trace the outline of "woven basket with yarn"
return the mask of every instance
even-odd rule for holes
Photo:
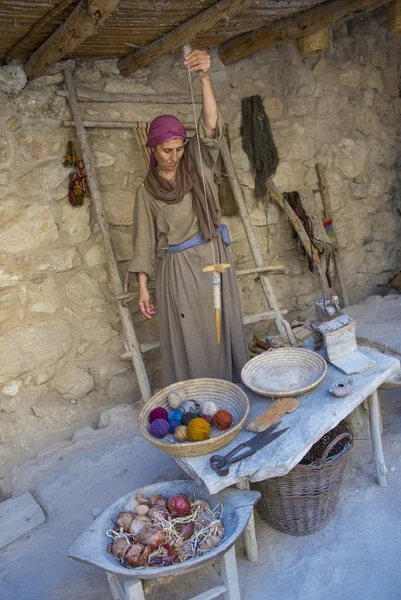
[[[297,43],[300,51],[302,55],[306,57],[311,56],[318,54],[327,50],[329,45],[330,39],[330,30],[329,26],[299,38],[297,38]]]
[[[173,384],[159,391],[145,404],[140,412],[138,419],[139,430],[145,439],[160,450],[175,456],[187,457],[204,455],[218,450],[233,440],[239,433],[249,413],[249,399],[243,390],[233,383],[223,380],[207,378],[201,378],[181,382]],[[233,423],[229,430],[219,430],[215,427],[211,427],[211,436],[208,440],[197,442],[177,442],[172,434],[160,439],[153,437],[149,432],[149,414],[153,408],[160,406],[170,410],[167,397],[169,393],[178,390],[184,390],[188,399],[193,399],[201,404],[208,400],[215,402],[217,408],[226,410],[233,415]]]
[[[393,36],[397,36],[401,35],[401,0],[394,0],[387,5],[389,27],[390,31]]]

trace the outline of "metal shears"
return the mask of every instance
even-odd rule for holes
[[[270,443],[275,439],[281,436],[289,427],[277,431],[273,431],[281,424],[280,420],[269,427],[264,431],[259,433],[252,438],[234,448],[232,451],[225,456],[217,455],[210,456],[210,467],[220,476],[226,476],[229,472],[229,468],[230,464],[241,461],[259,450]],[[249,448],[248,450],[234,457],[242,448]]]

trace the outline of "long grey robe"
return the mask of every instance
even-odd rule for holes
[[[212,243],[217,263],[232,263],[229,250],[220,239],[176,253],[164,253],[169,246],[179,244],[199,234],[199,224],[192,205],[192,192],[187,193],[178,204],[167,204],[151,196],[142,184],[137,191],[133,219],[133,237],[134,257],[129,267],[129,272],[146,272],[151,280],[154,276],[156,259],[160,259],[156,286],[161,348],[163,386],[182,380],[203,377],[210,377],[240,382],[240,372],[248,357],[248,353],[243,325],[238,286],[233,265],[222,274],[222,324],[221,345],[217,344],[216,340],[211,273],[203,273],[202,269],[213,262]],[[211,192],[218,208],[218,192],[213,169],[219,154],[219,146],[223,138],[223,125],[220,116],[214,139],[207,138],[202,118],[199,123],[203,165],[207,189]],[[200,163],[196,137],[194,136],[185,147],[185,152],[191,152],[192,158],[198,169]]]

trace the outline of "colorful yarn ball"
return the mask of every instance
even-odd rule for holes
[[[151,423],[150,428],[150,433],[155,437],[160,439],[165,437],[169,432],[170,427],[168,421],[164,419],[156,419]]]
[[[182,416],[182,420],[181,421],[182,425],[188,426],[191,421],[196,418],[197,418],[197,415],[193,413],[188,413],[190,412],[186,413]]]
[[[178,409],[177,409],[173,411],[171,411],[168,415],[168,421],[170,422],[175,421],[179,421],[181,424],[182,416],[182,411]]]
[[[201,417],[202,413],[202,409],[200,405],[197,401],[190,399],[192,400],[187,400],[182,406],[184,413],[193,413],[196,417]]]
[[[178,390],[174,390],[169,393],[167,399],[169,404],[172,409],[174,409],[178,408],[181,404],[187,400],[187,398],[186,394],[183,390],[177,389]]]
[[[193,442],[202,441],[209,439],[210,435],[210,424],[202,418],[195,418],[188,424],[187,431],[188,439]]]
[[[181,426],[181,421],[177,420],[170,420],[169,423],[169,427],[170,433],[174,433],[177,427]]]
[[[213,417],[211,415],[207,414],[203,414],[202,417],[205,421],[211,425],[213,422]]]
[[[161,419],[168,420],[168,413],[166,409],[162,407],[155,407],[149,414],[149,422],[151,423],[157,419]]]
[[[232,414],[225,410],[220,410],[214,415],[213,419],[215,426],[220,429],[223,430],[230,429],[228,428],[232,425],[233,419]]]
[[[215,403],[212,401],[205,401],[203,405],[203,413],[211,416],[212,417],[214,416],[217,411],[217,407]]]
[[[174,434],[177,441],[182,442],[187,441],[188,439],[187,432],[187,428],[188,427],[181,425],[180,426],[176,428]]]

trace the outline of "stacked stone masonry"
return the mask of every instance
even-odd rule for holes
[[[44,444],[53,434],[65,435],[83,424],[95,422],[101,411],[120,402],[139,401],[138,385],[130,362],[119,360],[124,348],[119,316],[112,301],[105,252],[90,200],[77,209],[67,201],[69,170],[62,165],[71,132],[61,123],[70,117],[66,99],[56,93],[63,88],[62,63],[50,74],[28,83],[20,63],[0,67],[0,463]],[[401,101],[399,83],[400,39],[389,36],[383,9],[333,28],[330,49],[323,55],[305,59],[299,53],[295,41],[273,47],[225,69],[214,51],[212,77],[224,121],[228,123],[233,157],[253,225],[267,263],[285,263],[290,273],[271,277],[281,307],[290,309],[289,319],[307,317],[319,290],[285,216],[273,202],[254,199],[254,177],[240,143],[241,98],[260,93],[269,117],[281,160],[274,182],[283,191],[318,188],[315,163],[322,162],[326,170],[345,279],[352,303],[384,288],[391,274],[398,269],[401,248],[400,142]],[[88,129],[89,137],[117,257],[123,274],[132,255],[131,240],[132,213],[136,190],[146,171],[135,130]],[[186,73],[179,55],[165,57],[125,79],[120,75],[115,61],[76,62],[74,76],[79,86],[110,92],[155,94],[188,92]],[[192,123],[191,106],[81,103],[85,120],[148,121],[162,112],[175,112],[185,123]],[[232,239],[232,250],[237,270],[254,266],[239,216],[226,217]],[[239,282],[245,315],[267,310],[258,281],[250,275]],[[132,313],[140,343],[158,339],[157,318],[148,323],[133,306]],[[154,386],[160,383],[159,350],[146,354],[146,365]]]

